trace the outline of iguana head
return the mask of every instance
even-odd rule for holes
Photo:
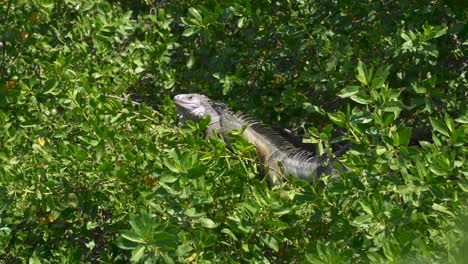
[[[179,94],[174,97],[174,102],[176,106],[177,113],[178,113],[182,121],[189,120],[195,121],[199,121],[203,119],[207,116],[211,116],[211,122],[218,119],[219,114],[213,107],[214,103],[209,98],[204,95],[198,94]]]

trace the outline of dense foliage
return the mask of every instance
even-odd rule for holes
[[[0,6],[0,263],[145,262],[185,262],[348,263],[387,262],[460,263],[468,250],[467,231],[468,168],[466,164],[468,128],[467,96],[468,44],[467,4],[463,1],[251,1],[247,0],[195,1],[3,0]],[[329,152],[334,143],[353,142],[353,147],[340,159],[353,171],[339,176],[325,177],[313,183],[290,180],[272,190],[258,174],[255,149],[240,136],[235,136],[230,149],[219,139],[202,137],[207,121],[178,127],[171,96],[187,92],[203,93],[275,126],[291,129],[317,145],[319,153]],[[125,92],[137,95],[141,105],[108,97]]]

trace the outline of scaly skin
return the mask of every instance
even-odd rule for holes
[[[189,120],[197,122],[203,119],[207,116],[210,116],[210,123],[207,129],[206,134],[211,136],[213,129],[226,139],[229,139],[229,133],[233,130],[243,131],[243,135],[247,141],[255,146],[260,159],[261,163],[268,166],[269,170],[269,181],[271,185],[276,185],[284,175],[289,175],[310,181],[319,178],[321,174],[332,174],[341,172],[347,170],[340,162],[325,155],[318,157],[311,152],[301,148],[296,147],[272,129],[260,123],[254,119],[237,113],[233,113],[225,104],[213,101],[204,95],[198,94],[179,94],[174,97],[175,106],[182,121]]]

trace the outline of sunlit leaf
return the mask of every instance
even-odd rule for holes
[[[226,234],[230,237],[235,241],[237,241],[238,240],[236,236],[231,230],[227,228],[223,228],[221,231],[221,232]]]
[[[209,229],[216,228],[217,226],[217,224],[212,220],[208,218],[201,218],[197,221],[200,223],[202,227],[209,228]]]
[[[190,7],[188,11],[190,15],[194,17],[196,20],[201,22],[202,21],[202,17],[199,11],[193,7]]]
[[[189,243],[184,243],[186,244],[179,245],[176,251],[177,256],[182,257],[186,255],[193,250],[193,247],[190,246]]]
[[[120,235],[125,239],[132,242],[139,243],[146,243],[146,242],[140,235],[133,231],[128,230],[124,230],[120,232]]]
[[[276,252],[280,251],[279,250],[279,244],[277,240],[271,235],[267,233],[263,233],[265,234],[260,235],[260,237],[265,244]]]
[[[359,201],[359,203],[364,211],[370,215],[373,215],[373,212],[369,204],[363,201]]]
[[[451,212],[444,206],[436,203],[433,203],[432,208],[437,211],[442,212],[449,215],[453,217],[455,217],[455,215]]]
[[[356,68],[358,73],[356,76],[356,77],[362,84],[367,85],[369,80],[370,79],[368,75],[368,71],[366,66],[360,59],[358,62],[357,68]]]
[[[364,104],[364,105],[372,103],[370,96],[361,94],[355,94],[350,97],[351,99],[352,100],[360,104]]]
[[[455,119],[456,122],[464,124],[468,124],[468,115],[465,114],[461,116],[460,117]]]
[[[132,251],[132,256],[130,260],[130,261],[134,262],[138,262],[144,257],[145,251],[146,248],[143,246],[139,246]]]
[[[450,137],[450,135],[448,129],[445,124],[444,124],[440,121],[436,119],[432,118],[430,118],[430,122],[433,128],[437,131],[445,135],[446,136]]]
[[[386,102],[384,105],[384,111],[389,112],[393,112],[400,111],[406,108],[405,107],[400,101],[389,101],[391,102]]]
[[[197,33],[199,32],[199,28],[194,26],[191,26],[187,28],[183,31],[182,35],[186,37],[192,36],[192,35]]]
[[[340,91],[337,95],[342,98],[344,98],[349,97],[358,93],[360,89],[360,86],[348,86],[340,90]]]

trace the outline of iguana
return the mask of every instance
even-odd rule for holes
[[[348,170],[340,162],[328,155],[317,156],[310,151],[296,147],[271,128],[248,116],[233,112],[228,106],[222,103],[211,100],[207,96],[199,94],[179,94],[174,97],[174,102],[178,113],[182,121],[190,120],[195,121],[200,121],[210,115],[210,122],[207,128],[206,134],[211,136],[213,129],[226,139],[229,138],[229,133],[234,130],[243,131],[243,135],[247,141],[255,146],[261,162],[269,168],[269,181],[271,185],[275,185],[279,183],[280,176],[289,175],[310,181],[319,178],[321,174],[333,174]]]

